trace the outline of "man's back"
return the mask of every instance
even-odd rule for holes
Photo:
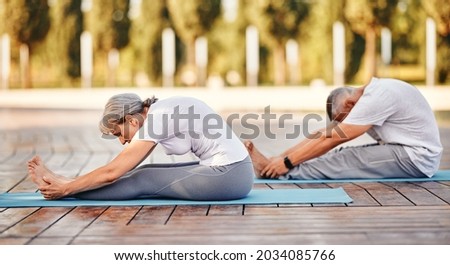
[[[369,84],[365,87],[364,93],[346,118],[343,123],[366,125],[374,125],[369,134],[387,144],[399,144],[405,146],[406,151],[415,165],[420,171],[429,176],[433,175],[438,168],[442,150],[442,146],[440,142],[438,127],[432,110],[426,100],[417,88],[405,82],[394,79],[383,79],[373,78]]]

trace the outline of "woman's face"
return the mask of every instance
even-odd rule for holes
[[[140,128],[140,122],[135,117],[131,117],[128,119],[126,119],[124,123],[115,126],[115,131],[114,129],[113,135],[117,136],[122,145],[126,143],[130,143],[135,134],[137,133]]]

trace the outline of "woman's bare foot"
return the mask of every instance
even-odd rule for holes
[[[259,178],[264,178],[266,177],[260,175],[260,173],[269,163],[270,162],[268,158],[267,158],[254,146],[253,142],[247,140],[244,144],[248,151],[252,160],[256,176]]]
[[[56,174],[47,168],[44,164],[42,160],[39,156],[36,156],[32,158],[32,159],[28,161],[28,172],[33,182],[39,186],[46,184],[45,180],[43,178],[44,176],[49,177],[59,178],[63,178],[63,177]]]

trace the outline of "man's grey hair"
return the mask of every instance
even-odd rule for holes
[[[124,93],[113,96],[109,99],[105,106],[103,114],[102,119],[99,124],[100,131],[104,134],[110,134],[114,132],[115,126],[121,124],[125,122],[125,115],[132,115],[137,114],[143,112],[145,107],[149,107],[159,99],[154,96],[143,101],[141,99],[137,94],[131,93]]]
[[[329,119],[331,120],[329,121],[333,121],[338,113],[337,112],[340,105],[340,98],[342,98],[342,96],[350,94],[350,95],[354,92],[354,88],[348,87],[340,87],[331,91],[327,99],[326,107],[326,111]]]

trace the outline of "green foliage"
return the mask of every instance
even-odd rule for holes
[[[359,78],[361,82],[367,82],[370,77],[377,75],[376,71],[377,67],[376,51],[377,43],[376,45],[377,37],[382,27],[390,26],[391,21],[396,11],[398,0],[348,0],[345,2],[344,15],[352,30],[356,33],[364,37],[365,41],[364,67],[360,70],[361,74]]]
[[[304,84],[308,84],[314,79],[322,79],[328,83],[333,83],[333,56],[332,51],[333,47],[332,36],[332,31],[333,23],[337,21],[343,21],[343,6],[344,0],[335,0],[331,1],[325,0],[319,0],[314,2],[310,7],[310,11],[308,17],[301,26],[301,35],[297,37],[300,45],[301,68],[302,82]],[[349,41],[347,42],[351,44],[353,42]]]
[[[319,77],[331,85],[333,79],[332,28],[334,22],[339,21],[344,23],[346,30],[346,82],[365,82],[364,74],[368,73],[370,67],[379,68],[381,74],[402,76],[410,69],[412,81],[421,82],[425,78],[421,74],[425,60],[425,21],[428,15],[436,21],[438,33],[437,80],[442,83],[450,81],[450,3],[446,0],[288,0],[240,0],[236,21],[226,21],[221,14],[221,0],[141,0],[141,16],[129,18],[130,0],[92,0],[92,10],[82,13],[80,9],[82,0],[65,0],[51,1],[50,8],[45,0],[0,0],[0,33],[8,33],[11,38],[12,57],[11,86],[17,88],[19,77],[23,75],[18,66],[19,44],[28,44],[32,53],[34,81],[44,86],[78,86],[80,72],[80,36],[83,30],[91,32],[94,38],[94,80],[96,84],[104,84],[105,78],[115,76],[113,71],[108,73],[106,55],[112,48],[121,49],[121,62],[117,74],[118,83],[129,86],[136,75],[144,73],[148,76],[151,85],[160,85],[162,73],[162,30],[168,26],[176,31],[176,49],[177,69],[175,77],[178,81],[184,70],[192,66],[195,56],[194,42],[197,37],[204,36],[208,38],[208,75],[220,75],[223,79],[232,71],[242,78],[234,84],[245,85],[245,30],[250,25],[258,26],[260,39],[260,68],[259,77],[260,85],[283,84],[286,76],[284,48],[287,41],[292,38],[298,42],[300,50],[299,56],[300,66],[298,74],[303,85]],[[392,65],[387,66],[377,63],[380,48],[378,36],[382,27],[390,27],[392,34]]]
[[[283,85],[285,82],[285,59],[284,46],[289,39],[298,39],[300,32],[300,24],[308,17],[310,10],[310,5],[307,1],[297,0],[288,0],[284,1],[270,0],[265,0],[255,1],[249,0],[246,2],[248,6],[247,15],[250,23],[255,25],[259,30],[261,41],[272,49],[274,65],[274,79],[276,85]]]
[[[93,33],[96,49],[101,51],[106,52],[114,48],[121,49],[127,46],[130,40],[129,37],[129,31],[131,26],[131,22],[128,16],[129,6],[130,8],[129,0],[95,0],[93,3],[93,7],[86,27]]]
[[[50,27],[49,11],[49,7],[46,0],[5,0],[5,14],[8,18],[4,21],[8,33],[16,40],[21,43],[29,45],[31,49],[34,43],[38,43],[44,39],[48,32]]]
[[[220,15],[220,0],[167,0],[168,4],[168,9],[176,31],[178,36],[185,42],[189,42],[195,40],[195,38],[199,37],[207,33],[211,28],[215,19]]]
[[[221,0],[167,0],[170,17],[177,35],[184,43],[187,47],[187,64],[193,67],[194,63],[195,52],[194,45],[195,38],[205,35],[213,26],[220,13]]]
[[[346,57],[347,57],[347,61],[345,73],[344,75],[346,80],[349,82],[353,82],[355,76],[359,70],[362,62],[362,58],[364,54],[365,42],[364,38],[360,35],[353,32],[348,32],[349,37],[346,38],[351,40],[347,45],[347,49],[348,53]]]
[[[257,26],[260,32],[262,41],[271,46],[279,43],[284,44],[291,38],[295,39],[299,36],[300,29],[299,25],[308,15],[310,11],[310,5],[307,1],[297,0],[277,1],[279,0],[266,0],[256,1],[248,0],[248,18],[251,23]]]
[[[437,24],[437,29],[440,35],[445,36],[449,35],[450,33],[450,5],[448,1],[449,0],[427,0],[422,3],[428,15],[432,17],[435,21]]]
[[[237,15],[235,21],[226,21],[222,16],[217,19],[215,25],[207,35],[209,50],[208,58],[209,62],[208,69],[211,74],[219,75],[225,78],[229,72],[234,71],[238,73],[240,78],[237,84],[242,85],[246,75],[245,70],[245,31],[248,24],[246,17],[244,14],[245,4],[243,1],[239,1],[239,6]]]
[[[165,1],[143,1],[142,3],[140,16],[134,20],[131,30],[131,43],[134,50],[134,55],[133,72],[145,72],[154,83],[160,83],[160,79],[162,74],[162,41],[161,37],[163,29],[170,26],[170,22],[169,20],[167,6]]]
[[[64,13],[63,26],[64,24],[66,29],[65,34],[66,38],[63,39],[69,41],[65,46],[67,50],[66,51],[68,61],[66,70],[68,75],[72,78],[77,78],[81,76],[81,49],[80,38],[83,31],[83,14],[81,11],[81,4],[82,0],[72,0],[67,3],[64,9]]]
[[[392,18],[391,29],[392,33],[393,49],[392,60],[393,64],[419,64],[423,63],[425,55],[425,50],[423,45],[421,45],[425,37],[425,12],[424,12],[421,4],[422,0],[400,0],[397,14]]]
[[[450,79],[450,34],[442,38],[441,36],[439,39],[437,53],[438,54],[437,61],[438,82],[440,83],[444,83],[448,80]]]
[[[437,25],[437,30],[440,36],[438,42],[438,46],[437,50],[438,56],[437,62],[438,82],[443,83],[450,79],[450,5],[447,0],[426,0],[423,4],[426,11],[428,15],[432,17],[435,21]]]
[[[368,28],[378,28],[382,26],[389,26],[391,21],[392,15],[394,14],[398,1],[399,0],[347,0],[345,4],[344,14],[347,20],[350,24],[354,32],[355,32],[361,35],[364,35]]]

